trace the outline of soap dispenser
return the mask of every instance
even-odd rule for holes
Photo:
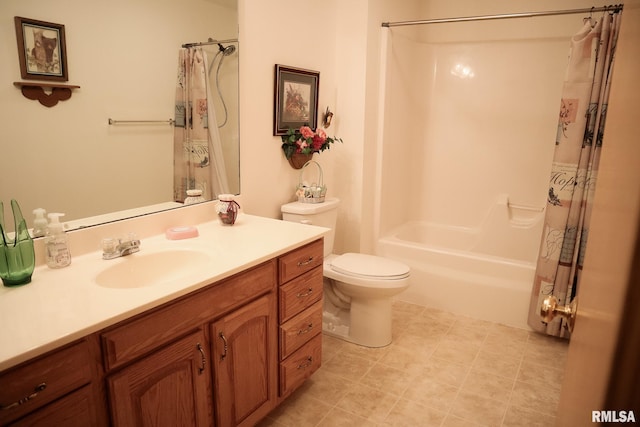
[[[48,216],[50,220],[45,233],[44,243],[45,247],[45,253],[47,264],[50,268],[61,268],[70,265],[71,261],[71,257],[68,245],[67,237],[64,230],[63,224],[59,222],[59,218],[65,215],[61,213],[50,213]]]
[[[42,208],[37,208],[33,210],[33,214],[35,215],[32,232],[33,237],[44,237],[48,223],[45,217],[46,211]]]

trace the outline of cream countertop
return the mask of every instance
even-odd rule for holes
[[[72,247],[72,265],[61,269],[51,269],[42,265],[36,267],[30,284],[14,288],[0,287],[0,371],[15,365],[123,320],[244,270],[323,236],[328,230],[324,228],[241,214],[234,226],[223,226],[216,220],[198,224],[199,237],[181,240],[168,240],[163,233],[141,238],[141,252],[112,260],[102,260],[100,250],[74,256]],[[168,249],[175,250],[196,250],[204,252],[214,259],[204,268],[195,269],[180,278],[151,286],[128,289],[113,289],[100,286],[93,280],[100,271],[128,258]]]

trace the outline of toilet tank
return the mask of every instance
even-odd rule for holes
[[[339,199],[335,198],[326,198],[324,203],[314,203],[292,202],[281,206],[282,219],[286,221],[297,222],[329,228],[332,230],[325,236],[324,245],[324,255],[326,256],[332,253],[337,217],[337,210],[339,203]]]

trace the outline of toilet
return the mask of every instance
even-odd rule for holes
[[[355,253],[347,253],[339,255],[332,254],[339,198],[328,198],[322,203],[312,203],[294,202],[283,205],[281,209],[283,220],[326,227],[332,229],[324,238],[324,264],[323,268],[324,284],[323,333],[366,347],[384,347],[392,342],[392,298],[409,287],[410,270],[408,266],[400,262],[378,256]]]

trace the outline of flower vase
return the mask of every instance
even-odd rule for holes
[[[313,153],[308,154],[300,153],[293,153],[291,157],[288,160],[291,166],[295,169],[301,169],[304,165],[306,163],[312,159],[313,155]]]
[[[18,204],[15,200],[11,200],[11,204],[14,217],[15,231],[13,235],[6,232],[4,221],[4,213],[2,200],[0,203],[0,277],[4,286],[16,286],[29,283],[35,266],[35,258],[34,245],[30,235]]]

